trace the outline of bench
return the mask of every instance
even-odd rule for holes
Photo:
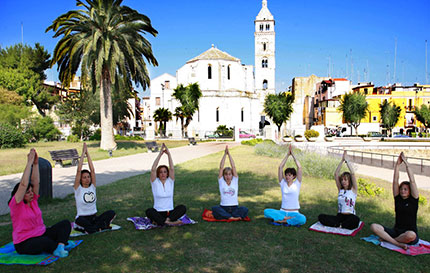
[[[150,141],[152,142],[145,142],[146,148],[147,146],[148,151],[154,152],[158,152],[159,150],[159,145],[154,141]]]
[[[60,164],[62,168],[63,166],[63,160],[72,160],[72,166],[76,166],[78,164],[79,156],[79,155],[76,149],[70,149],[66,150],[63,150],[49,151],[50,154],[53,161],[54,160],[55,161],[55,165]]]
[[[190,147],[192,145],[196,145],[197,143],[194,137],[190,137],[188,138],[189,142]]]

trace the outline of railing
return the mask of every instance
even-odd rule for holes
[[[355,163],[388,168],[392,169],[395,165],[398,157],[398,155],[393,155],[381,153],[364,151],[358,149],[404,149],[402,150],[411,149],[421,149],[430,150],[430,146],[426,145],[408,145],[404,146],[396,145],[368,146],[362,145],[344,145],[346,146],[331,147],[327,147],[327,152],[331,154],[338,155],[342,154],[346,150]],[[426,158],[414,157],[407,157],[408,162],[416,173],[424,174],[425,173],[430,174],[430,159]]]

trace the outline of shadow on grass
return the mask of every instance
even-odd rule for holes
[[[81,237],[84,241],[80,246],[71,252],[70,256],[43,268],[31,268],[32,271],[55,272],[59,271],[76,272],[92,271],[103,272],[171,272],[175,271],[186,272],[346,272],[412,272],[425,272],[430,266],[429,257],[421,256],[412,258],[363,242],[358,238],[370,235],[369,224],[375,221],[391,227],[394,217],[391,199],[367,198],[358,197],[356,207],[358,214],[367,226],[355,237],[347,237],[325,234],[309,231],[308,227],[316,221],[319,213],[335,214],[337,209],[336,188],[334,182],[310,177],[304,177],[301,193],[301,212],[307,216],[308,222],[301,228],[289,228],[269,225],[262,215],[265,208],[279,208],[281,203],[281,195],[278,183],[272,176],[256,174],[252,172],[239,172],[239,205],[248,206],[252,222],[218,223],[210,223],[202,221],[201,216],[203,209],[220,203],[217,177],[218,169],[191,171],[180,166],[175,168],[176,177],[175,188],[175,205],[184,204],[188,209],[187,215],[200,223],[181,227],[158,229],[138,232],[126,218],[132,216],[144,216],[144,211],[153,205],[152,194],[148,173],[125,179],[98,188],[97,192],[99,213],[112,208],[118,213],[115,223],[122,226],[122,230]],[[70,195],[63,200],[41,205],[45,222],[48,226],[65,218],[72,220],[76,212],[73,195]],[[1,243],[5,244],[11,240],[11,225],[0,227]],[[419,227],[422,238],[430,238],[429,229]],[[11,266],[4,269],[13,271],[22,270],[20,266]]]

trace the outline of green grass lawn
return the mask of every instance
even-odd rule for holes
[[[25,167],[26,161],[26,156],[30,148],[34,148],[38,151],[39,156],[49,160],[53,167],[55,162],[53,162],[48,151],[70,149],[76,148],[81,155],[82,147],[82,142],[74,143],[63,141],[55,141],[53,142],[42,142],[27,144],[25,148],[5,149],[0,149],[0,175],[4,175],[22,172]],[[113,153],[113,157],[118,157],[140,153],[148,151],[146,150],[145,141],[117,141],[117,149]],[[93,160],[99,160],[109,158],[108,152],[103,150],[99,149],[100,143],[99,141],[88,141],[87,143],[90,154]],[[165,140],[167,141],[156,141],[159,143],[165,142],[169,149],[171,148],[188,145],[188,140],[174,141]],[[63,162],[66,164],[72,164],[70,160]]]
[[[148,174],[122,180],[98,188],[98,208],[100,212],[112,208],[118,213],[115,223],[122,226],[122,230],[80,237],[85,241],[70,253],[69,257],[60,260],[46,267],[0,266],[2,272],[32,271],[37,272],[343,272],[430,272],[430,255],[410,257],[361,241],[359,237],[370,236],[370,223],[375,222],[390,226],[394,225],[394,210],[390,184],[379,181],[371,181],[387,189],[382,197],[373,198],[358,196],[356,208],[357,213],[365,223],[365,227],[354,238],[308,231],[309,226],[317,221],[318,213],[337,213],[337,193],[334,181],[306,176],[303,180],[300,199],[301,211],[309,220],[301,228],[272,226],[263,216],[264,208],[280,208],[281,197],[276,175],[279,159],[255,155],[253,147],[240,146],[231,150],[237,166],[240,184],[239,199],[240,204],[249,208],[251,222],[209,223],[201,219],[202,210],[220,203],[217,176],[221,152],[181,164],[176,167],[175,204],[186,204],[188,216],[200,223],[193,225],[144,231],[137,231],[126,218],[132,216],[144,216],[144,211],[153,204]],[[63,219],[73,220],[76,213],[74,198],[70,194],[67,198],[41,205],[45,224],[50,225]],[[430,240],[429,204],[419,208],[418,223],[421,238]],[[0,225],[0,245],[11,241],[12,224]],[[0,216],[0,222],[10,222],[9,216]],[[429,192],[420,192],[429,199]]]

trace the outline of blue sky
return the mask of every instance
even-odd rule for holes
[[[348,77],[354,82],[369,80],[380,86],[395,81],[408,85],[416,82],[425,83],[425,40],[430,41],[430,0],[393,1],[347,0],[340,1],[268,0],[268,6],[276,21],[276,91],[286,90],[294,77],[311,75],[327,76],[330,69],[332,77]],[[261,0],[219,0],[215,1],[197,0],[159,0],[124,0],[123,4],[129,6],[150,17],[159,34],[156,38],[148,37],[160,66],[150,68],[151,79],[166,72],[175,75],[176,70],[188,60],[210,48],[211,44],[239,59],[245,64],[254,64],[254,20],[261,7]],[[37,42],[41,43],[52,55],[57,40],[52,38],[53,32],[45,33],[45,29],[60,15],[72,9],[76,9],[75,0],[20,0],[0,0],[0,47],[5,47],[21,42],[21,23],[23,27],[23,41],[32,46]],[[57,80],[57,71],[53,69],[46,72],[49,80]],[[394,73],[395,47],[397,39],[396,69]],[[430,58],[428,57],[428,69],[430,72]]]

